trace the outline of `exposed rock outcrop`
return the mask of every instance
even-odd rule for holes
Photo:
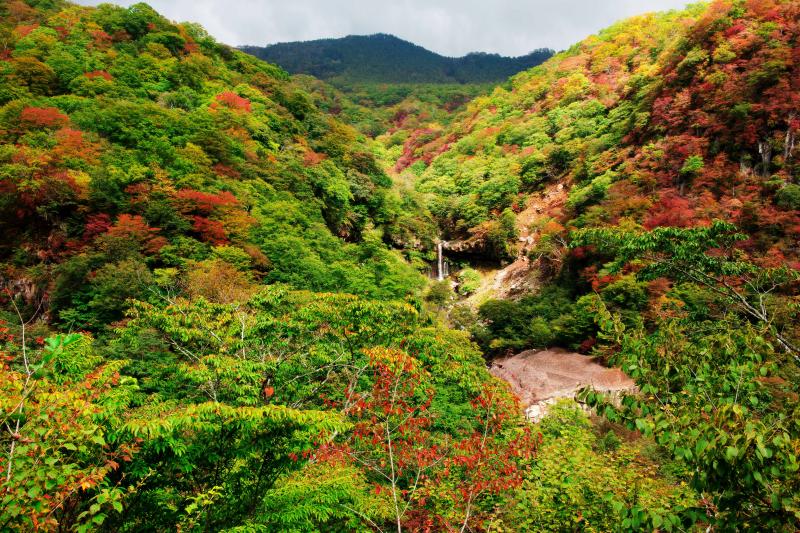
[[[503,359],[496,360],[490,368],[492,374],[508,382],[519,397],[526,411],[528,418],[537,423],[547,412],[548,406],[563,398],[574,398],[576,393],[581,389],[588,386],[599,392],[607,393],[614,399],[619,399],[624,393],[637,392],[634,381],[618,368],[610,368],[602,365],[595,358],[559,349],[541,350],[531,350]]]
[[[20,299],[25,305],[37,307],[44,311],[47,311],[47,296],[42,286],[38,284],[33,280],[25,277],[12,279],[0,275],[0,289],[7,295],[15,299]]]

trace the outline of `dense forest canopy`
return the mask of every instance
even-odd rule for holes
[[[173,283],[187,268],[218,279],[220,261],[234,266],[229,275],[300,285],[311,290],[337,290],[399,299],[419,287],[422,279],[383,243],[402,238],[402,202],[361,135],[312,106],[309,95],[290,84],[286,72],[219,44],[195,25],[174,26],[143,5],[124,11],[107,5],[91,10],[74,6],[34,10],[19,2],[6,5],[7,34],[17,43],[3,64],[2,111],[4,150],[0,227],[5,235],[0,251],[18,273],[26,271],[30,282],[44,290],[43,280],[54,278],[54,289],[48,291],[49,311],[54,321],[92,330],[122,318],[123,301],[154,274],[164,283]],[[143,278],[131,279],[125,291],[115,290],[117,275],[132,276],[132,272],[150,273]]]
[[[273,44],[265,47],[243,46],[241,50],[282,67],[298,78],[317,99],[318,105],[369,136],[376,136],[384,133],[399,121],[449,123],[455,111],[477,96],[491,92],[495,84],[505,81],[511,76],[543,62],[553,55],[553,50],[541,49],[519,57],[503,57],[497,54],[474,53],[458,58],[445,57],[391,35],[376,34],[367,36],[349,36],[343,38]]]
[[[0,531],[796,531],[800,525],[800,171],[795,144],[800,121],[800,4],[790,0],[720,0],[622,21],[500,85],[453,86],[462,80],[435,55],[384,35],[371,38],[380,50],[398,49],[411,62],[382,58],[359,73],[329,67],[328,43],[311,43],[310,65],[352,83],[345,92],[309,75],[299,76],[218,42],[197,24],[169,22],[147,5],[82,7],[60,0],[4,0],[0,7]],[[510,387],[487,372],[487,359],[529,348],[555,347],[576,349],[624,370],[638,386],[617,399],[586,387],[576,399],[555,403],[539,423],[528,422]],[[464,59],[466,81],[501,82],[509,59],[477,55]],[[377,82],[370,76],[399,71],[414,68],[427,84]],[[453,265],[450,279],[428,279],[439,247]]]

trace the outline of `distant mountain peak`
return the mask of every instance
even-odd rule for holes
[[[391,34],[378,33],[369,35],[349,35],[345,37],[293,42],[277,43],[263,47],[243,46],[242,50],[269,62],[277,64],[292,74],[308,74],[336,84],[347,85],[362,83],[483,83],[500,82],[517,73],[537,65],[548,59],[554,52],[549,49],[541,49],[519,57],[505,57],[495,53],[472,52],[462,57],[447,57]]]

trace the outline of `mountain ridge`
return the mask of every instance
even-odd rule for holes
[[[515,57],[508,57],[493,53],[473,52],[460,57],[448,57],[429,50],[419,45],[387,33],[376,33],[368,35],[349,35],[344,37],[277,43],[261,47],[249,45],[238,47],[243,51],[266,61],[277,64],[292,74],[309,74],[324,80],[345,85],[364,82],[381,83],[482,83],[503,80],[514,74],[540,64],[554,54],[551,49],[537,49],[526,55]]]

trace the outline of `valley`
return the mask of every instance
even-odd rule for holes
[[[795,531],[800,525],[800,173],[795,144],[800,121],[800,4],[790,0],[718,0],[623,20],[557,53],[544,49],[514,59],[486,53],[451,59],[385,34],[237,49],[218,41],[198,24],[170,22],[147,4],[83,6],[62,0],[0,1],[0,408],[0,531],[706,531]]]

